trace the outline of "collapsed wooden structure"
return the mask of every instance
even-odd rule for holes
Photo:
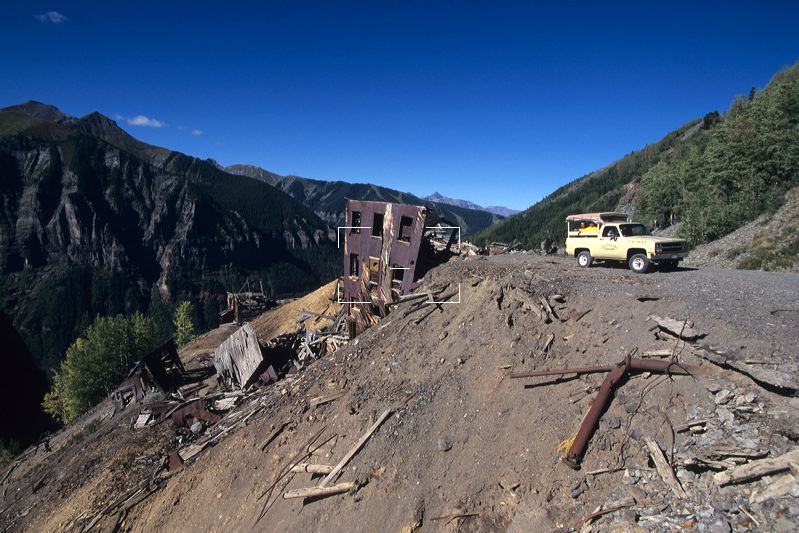
[[[429,269],[445,261],[452,255],[452,248],[458,235],[456,228],[447,225],[423,206],[371,201],[347,200],[345,214],[343,267],[345,272],[342,279],[343,293],[341,299],[347,319],[347,328],[351,337],[362,332],[388,313],[388,305],[403,295],[410,293]]]
[[[127,404],[133,401],[141,401],[147,396],[154,393],[165,394],[178,388],[184,381],[186,371],[178,355],[174,339],[170,339],[163,344],[143,357],[135,364],[121,384],[112,394],[116,412],[123,410]]]
[[[276,302],[267,296],[264,292],[262,283],[259,282],[257,291],[248,279],[238,292],[234,293],[227,292],[227,308],[223,311],[219,313],[220,323],[224,324],[234,322],[241,324],[256,317],[270,308],[275,306]]]
[[[255,331],[249,323],[246,323],[223,342],[219,346],[214,353],[213,362],[217,375],[220,380],[235,384],[244,389],[256,380],[265,362]]]

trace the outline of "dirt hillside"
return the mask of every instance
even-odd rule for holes
[[[764,478],[719,487],[714,475],[735,471],[736,464],[778,457],[797,448],[799,411],[796,395],[799,360],[795,347],[799,338],[799,278],[797,274],[691,269],[639,276],[619,268],[579,269],[570,259],[517,254],[457,259],[430,272],[421,290],[440,289],[458,303],[415,308],[403,303],[380,324],[336,352],[313,363],[293,377],[255,391],[236,409],[253,413],[247,423],[198,455],[125,513],[99,521],[96,526],[131,531],[462,531],[619,530],[666,531],[795,530],[799,515],[796,472],[778,472]],[[185,438],[164,424],[132,431],[127,416],[105,420],[99,429],[75,445],[63,447],[7,479],[0,528],[29,531],[81,529],[124,488],[142,478]],[[619,388],[588,445],[580,470],[574,471],[559,460],[558,445],[574,436],[605,374],[543,378],[509,379],[510,372],[614,364],[634,350],[637,356],[674,353],[681,363],[700,367],[694,376],[633,375]],[[335,466],[375,421],[389,408],[392,413],[344,468],[334,483],[355,482],[359,488],[322,499],[282,499],[287,490],[316,486],[321,478],[307,473],[280,474],[297,461]],[[661,332],[650,315],[690,321],[701,338],[692,344],[677,341]],[[675,471],[680,496],[664,482],[650,457],[646,439],[653,439]],[[585,521],[600,505],[621,506],[586,525]],[[551,317],[542,316],[540,298],[552,306]],[[317,398],[341,395],[314,408]]]

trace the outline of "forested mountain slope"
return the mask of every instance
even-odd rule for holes
[[[661,140],[623,158],[609,166],[567,184],[523,212],[492,227],[478,235],[478,241],[518,241],[529,248],[538,247],[543,239],[558,243],[565,239],[564,217],[572,213],[622,209],[633,213],[640,221],[659,227],[681,222],[678,234],[696,245],[719,238],[763,214],[776,211],[785,201],[785,193],[799,182],[799,66],[795,65],[775,75],[764,89],[735,99],[727,113],[710,112],[700,121],[694,121],[667,135]]]

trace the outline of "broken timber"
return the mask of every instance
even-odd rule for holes
[[[213,361],[219,377],[223,379],[229,379],[243,389],[248,386],[257,379],[264,360],[256,333],[250,324],[246,323],[221,344],[214,353]]]
[[[666,484],[678,498],[685,499],[687,495],[685,491],[679,483],[671,467],[665,458],[658,444],[651,438],[647,437],[645,441],[651,457],[660,476]]]
[[[725,472],[719,472],[713,476],[715,483],[719,486],[748,481],[757,478],[791,469],[799,470],[799,448],[798,448],[775,458],[763,459],[742,465]]]
[[[303,498],[318,497],[344,493],[356,488],[357,484],[354,482],[345,482],[329,487],[312,487],[296,489],[288,491],[283,495],[283,499]]]
[[[338,473],[352,458],[370,438],[371,436],[388,417],[393,413],[393,409],[389,407],[367,431],[355,445],[333,469],[324,479],[319,485],[320,488],[327,486],[335,477]]]

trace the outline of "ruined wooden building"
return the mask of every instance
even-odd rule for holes
[[[233,322],[241,324],[258,316],[265,311],[276,305],[276,302],[265,294],[261,282],[256,288],[255,284],[247,280],[238,292],[234,293],[227,292],[227,308],[219,314],[221,324]]]
[[[181,386],[185,379],[186,371],[178,355],[174,339],[170,339],[164,344],[152,351],[136,362],[121,385],[111,394],[117,411],[122,411],[130,401],[141,401],[146,397],[152,394],[164,394],[174,390]]]
[[[348,318],[348,328],[351,336],[359,333],[387,314],[387,306],[399,297],[412,291],[427,271],[434,266],[448,259],[452,254],[451,250],[458,236],[454,228],[447,229],[447,224],[422,206],[370,201],[348,200],[346,205],[343,247],[344,251],[343,293],[341,299]]]

